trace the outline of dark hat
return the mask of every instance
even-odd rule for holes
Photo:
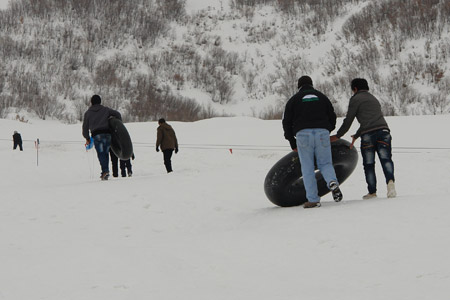
[[[351,89],[354,90],[355,88],[359,90],[369,90],[369,88],[367,80],[362,78],[356,78],[352,80],[351,85]]]
[[[91,104],[93,105],[102,103],[101,102],[101,97],[98,95],[93,95],[91,98]]]
[[[164,118],[162,118],[157,121],[159,122],[157,123],[162,124],[166,122]]]
[[[308,76],[303,76],[298,79],[298,88],[300,88],[304,85],[309,85],[313,86],[313,84],[312,79]]]

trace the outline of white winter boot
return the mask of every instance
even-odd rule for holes
[[[390,180],[387,185],[387,196],[388,198],[392,198],[396,197],[397,193],[396,195],[395,184],[393,180]]]

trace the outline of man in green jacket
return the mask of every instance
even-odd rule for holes
[[[377,197],[375,166],[375,152],[378,155],[385,177],[387,185],[387,197],[391,198],[396,196],[394,170],[394,164],[392,160],[392,147],[391,143],[392,139],[388,125],[382,113],[380,103],[369,91],[369,87],[367,81],[361,78],[352,79],[351,88],[354,94],[350,100],[347,113],[343,123],[335,135],[331,137],[331,142],[335,141],[341,137],[349,130],[354,119],[358,120],[360,127],[352,137],[351,148],[357,138],[361,137],[361,151],[366,181],[368,186],[368,194],[362,197],[368,199]]]
[[[162,150],[164,159],[164,164],[168,173],[171,173],[173,171],[172,168],[171,159],[173,152],[178,153],[178,144],[175,132],[171,126],[166,123],[165,119],[161,118],[158,122],[159,126],[157,129],[156,151],[159,152],[159,147]]]

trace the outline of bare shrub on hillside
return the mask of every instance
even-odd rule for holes
[[[260,112],[256,115],[255,114],[252,116],[265,120],[281,120],[284,112],[284,107],[281,105],[275,105],[267,107]]]
[[[278,86],[276,92],[281,95],[286,99],[288,99],[297,92],[297,81],[299,77],[303,75],[307,75],[311,73],[313,69],[313,64],[299,55],[295,55],[287,58],[278,57],[276,64],[276,70],[275,75],[269,76],[273,82],[278,82]]]
[[[267,42],[273,39],[276,35],[276,28],[273,26],[271,26],[271,22],[263,21],[262,23],[256,26],[249,26],[247,32],[246,42],[251,43],[259,43],[259,44]]]
[[[439,83],[440,80],[444,77],[444,73],[445,71],[441,69],[441,65],[435,62],[431,62],[426,64],[424,76],[428,79],[428,83]]]
[[[7,57],[12,59],[16,57],[17,53],[16,49],[18,48],[17,42],[13,40],[10,36],[6,35],[7,36],[0,36],[0,54],[1,56],[6,58]]]
[[[450,105],[450,101],[447,95],[445,95],[442,93],[433,93],[429,95],[428,96],[426,100],[428,104],[428,106],[432,114],[434,115],[447,113],[449,110]]]
[[[210,104],[205,107],[202,107],[202,108],[199,114],[198,113],[198,118],[199,120],[204,119],[208,119],[221,116],[213,109],[213,108],[211,104]],[[194,121],[193,119],[192,121]]]
[[[255,86],[255,81],[257,74],[257,73],[255,70],[251,69],[252,70],[244,71],[241,74],[242,78],[243,77],[247,93],[249,94],[253,93]]]
[[[212,94],[212,100],[221,104],[225,104],[230,101],[233,94],[234,94],[232,78],[224,72],[219,68],[213,74],[213,82],[214,88]]]
[[[0,94],[0,118],[6,118],[11,108],[14,107],[15,99],[13,96],[9,95]]]
[[[251,20],[254,16],[255,10],[255,5],[261,1],[255,0],[230,0],[230,5],[231,9],[236,10],[238,10],[247,20]]]
[[[326,72],[328,76],[336,74],[338,72],[340,72],[342,64],[342,57],[343,55],[342,48],[335,45],[333,45],[331,49],[328,53],[328,58],[327,63],[325,67]]]
[[[120,84],[120,80],[117,75],[116,72],[117,67],[115,63],[113,61],[105,60],[103,61],[98,63],[97,67],[95,69],[94,81],[96,85],[103,86],[114,86]]]
[[[185,14],[185,6],[186,0],[156,0],[157,5],[163,16],[168,19],[173,20],[178,19],[184,16]]]
[[[150,121],[157,120],[163,116],[171,120],[186,121],[193,121],[197,120],[202,116],[211,115],[212,112],[206,110],[194,100],[173,94],[168,86],[162,88],[158,88],[155,79],[150,76],[139,76],[136,78],[137,84],[135,88],[136,94],[131,100],[127,108],[130,120],[137,121]]]
[[[347,41],[353,41],[357,43],[371,39],[375,39],[378,34],[382,36],[386,47],[391,50],[400,51],[403,44],[406,39],[417,39],[422,37],[435,36],[440,39],[443,29],[449,22],[450,11],[448,8],[448,1],[432,0],[411,1],[395,0],[390,0],[386,1],[373,1],[360,12],[350,17],[342,27],[343,34]]]
[[[61,118],[62,114],[64,110],[64,105],[58,103],[56,99],[53,98],[45,91],[32,96],[32,100],[29,107],[31,109],[37,114],[37,116],[43,120],[45,120],[49,117]]]
[[[73,104],[75,108],[75,117],[78,121],[82,121],[83,119],[84,114],[88,108],[90,104],[90,97],[86,96],[84,96],[77,99],[73,102]]]
[[[6,80],[5,79],[5,75],[2,71],[2,73],[0,73],[0,95],[2,94],[5,84]],[[0,69],[3,70],[3,67],[0,63]]]

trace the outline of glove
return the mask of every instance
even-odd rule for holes
[[[178,153],[178,148],[175,148],[175,153]]]
[[[290,146],[292,150],[296,150],[297,148],[296,139],[294,138],[290,139],[289,140]]]
[[[156,149],[156,152],[159,152],[159,147],[157,145]]]
[[[131,157],[133,161],[135,158],[134,152]]]

